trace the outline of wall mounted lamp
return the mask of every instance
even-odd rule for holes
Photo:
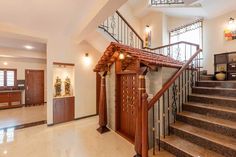
[[[82,60],[84,60],[84,64],[87,66],[89,66],[91,63],[91,58],[89,57],[89,53],[85,53],[84,59]]]

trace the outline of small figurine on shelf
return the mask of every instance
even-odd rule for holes
[[[69,77],[67,75],[67,77],[64,82],[65,86],[65,96],[70,96],[71,95],[70,91],[71,93],[71,82]]]
[[[54,85],[55,89],[55,97],[57,97],[61,96],[61,87],[62,83],[61,79],[57,76],[56,81]]]

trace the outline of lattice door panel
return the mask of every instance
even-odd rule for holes
[[[137,81],[137,79],[136,75],[132,74],[127,74],[129,75],[121,75],[120,78],[120,102],[120,131],[122,131],[122,133],[130,137],[130,138],[134,138],[135,132],[135,126],[136,112],[136,108],[138,101]]]

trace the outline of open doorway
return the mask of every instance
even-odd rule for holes
[[[43,42],[41,39],[24,36],[15,35],[6,33],[4,36],[0,36],[0,130],[5,130],[22,128],[46,123],[47,104],[46,101],[46,86],[46,42]]]

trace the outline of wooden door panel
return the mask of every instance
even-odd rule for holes
[[[25,100],[25,104],[28,105],[40,105],[44,103],[44,71],[42,70],[26,70],[25,76],[26,80],[25,81],[26,85]]]
[[[118,86],[119,90],[117,91],[121,92],[118,94],[120,98],[119,108],[119,116],[116,116],[120,118],[119,121],[119,128],[118,126],[120,132],[132,140],[134,140],[135,135],[135,131],[136,111],[136,107],[138,102],[137,83],[137,78],[135,74],[128,74],[124,75],[120,75],[118,81],[119,81]]]

